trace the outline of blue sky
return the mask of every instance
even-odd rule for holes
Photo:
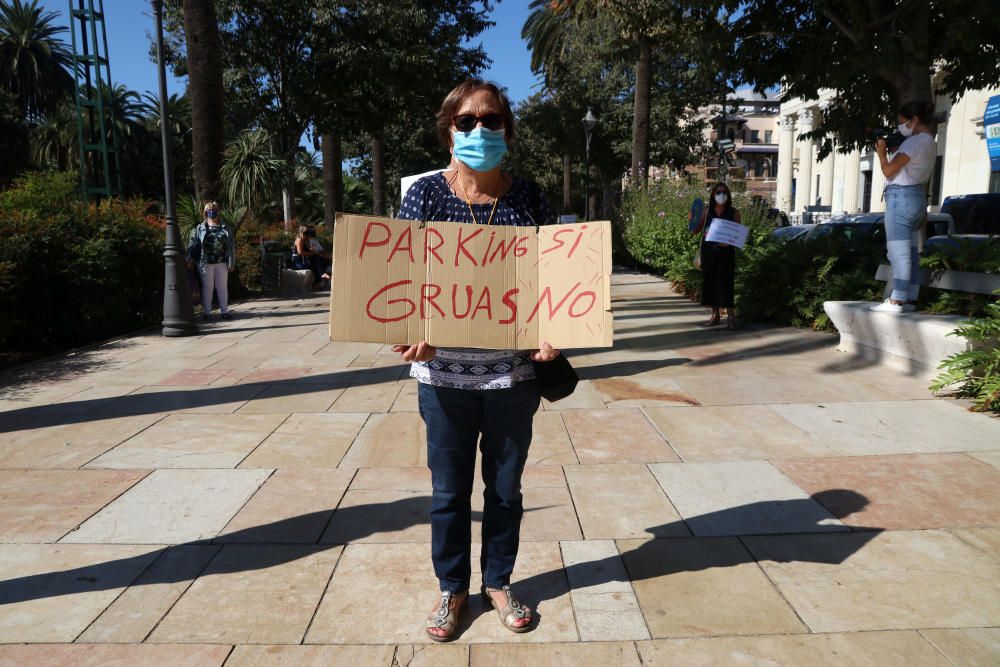
[[[148,55],[154,25],[150,3],[145,0],[104,0],[111,74],[115,82],[124,83],[128,88],[142,92],[157,89],[156,68]],[[520,32],[528,13],[529,0],[504,0],[495,6],[492,18],[498,24],[481,35],[481,40],[493,62],[485,76],[508,88],[512,101],[518,102],[535,92],[536,77],[531,74],[527,49],[520,36]],[[39,4],[49,11],[59,12],[60,16],[55,24],[70,27],[66,16],[70,0],[42,0]],[[186,82],[169,77],[167,86],[170,93],[183,91]],[[63,38],[69,43],[69,33],[64,33]]]

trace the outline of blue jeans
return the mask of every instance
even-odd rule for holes
[[[484,584],[494,589],[509,584],[518,551],[520,522],[523,513],[521,479],[532,435],[533,417],[541,402],[536,381],[523,381],[508,389],[478,391],[419,385],[418,396],[420,413],[427,427],[428,463],[432,476],[431,526],[432,530],[432,560],[441,591],[462,592],[469,590],[471,575],[471,496],[474,480],[477,442],[482,455],[482,478],[485,485],[482,531],[481,570]]]
[[[886,211],[884,219],[887,243],[887,256],[892,268],[893,277],[891,299],[899,302],[916,301],[919,293],[920,277],[918,235],[920,226],[926,215],[926,196],[922,185],[903,186],[889,185],[884,192]]]

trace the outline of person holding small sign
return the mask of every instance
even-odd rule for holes
[[[701,239],[701,265],[703,280],[701,303],[712,309],[712,315],[706,326],[716,326],[721,320],[721,309],[727,309],[727,328],[735,329],[737,325],[734,312],[735,290],[735,247],[729,244],[710,241]],[[731,191],[725,183],[720,182],[712,188],[709,200],[700,221],[692,233],[707,235],[712,222],[717,219],[741,223],[740,213],[733,207]]]
[[[533,611],[515,597],[509,585],[518,550],[522,512],[521,477],[532,436],[532,422],[541,400],[532,362],[549,362],[560,354],[545,342],[540,350],[436,349],[424,341],[392,348],[412,363],[410,375],[418,380],[419,409],[427,429],[428,465],[432,474],[432,559],[441,594],[426,622],[426,633],[434,642],[454,639],[459,615],[468,597],[471,575],[471,502],[477,446],[482,455],[482,477],[485,485],[480,564],[483,584],[481,592],[499,613],[501,623],[516,634],[530,629]],[[536,184],[501,171],[501,161],[514,134],[514,118],[508,98],[495,84],[472,78],[448,93],[437,115],[437,135],[453,156],[448,170],[418,179],[405,194],[398,217],[405,219],[491,225],[539,226],[554,223],[554,216],[544,194]]]

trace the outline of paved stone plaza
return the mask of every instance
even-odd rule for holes
[[[198,338],[166,339],[149,332],[0,377],[0,665],[568,665],[745,665],[1000,665],[1000,421],[930,395],[925,381],[861,363],[835,351],[835,336],[785,329],[703,330],[706,312],[649,275],[615,275],[616,346],[611,349],[570,354],[585,380],[572,397],[540,411],[524,483],[526,512],[514,589],[540,616],[533,632],[514,636],[475,595],[456,643],[435,646],[421,630],[437,591],[430,564],[429,475],[414,382],[386,346],[328,342],[326,299],[262,300],[237,306],[235,321],[209,324]]]

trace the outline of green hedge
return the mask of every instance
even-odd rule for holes
[[[142,200],[107,200],[99,204],[80,202],[77,195],[78,181],[74,173],[32,173],[17,180],[12,188],[0,194],[0,326],[0,348],[4,348],[8,363],[24,358],[117,335],[156,322],[160,316],[163,283],[162,260],[163,225],[155,216],[147,215],[148,203]]]

